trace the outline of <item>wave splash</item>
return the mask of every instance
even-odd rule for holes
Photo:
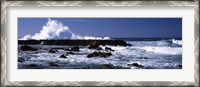
[[[178,40],[172,39],[172,43],[180,45],[182,45],[182,40]]]
[[[139,47],[139,49],[142,49],[148,52],[158,53],[163,54],[168,54],[175,55],[182,54],[182,48],[180,47],[160,47],[152,46],[154,47],[148,46],[144,47]]]
[[[100,37],[88,36],[84,36],[78,35],[74,33],[70,30],[68,26],[63,25],[63,23],[56,20],[53,20],[49,18],[47,22],[42,28],[42,30],[38,33],[33,34],[35,35],[29,35],[31,34],[26,35],[18,40],[29,40],[33,39],[37,40],[44,39],[96,39],[101,40],[101,39],[105,40],[106,39],[110,39],[110,37]]]

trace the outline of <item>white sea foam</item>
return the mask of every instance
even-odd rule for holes
[[[182,40],[178,40],[172,39],[172,43],[182,45]]]
[[[48,68],[52,68],[49,66],[49,62],[53,62],[59,65],[57,68],[61,69],[64,68],[66,69],[71,68],[78,68],[86,66],[100,65],[105,64],[111,64],[115,66],[119,66],[133,68],[131,69],[136,69],[139,67],[131,66],[126,65],[128,64],[137,63],[145,67],[146,68],[164,69],[169,68],[179,68],[178,65],[183,63],[182,62],[182,47],[178,46],[171,46],[166,44],[164,47],[162,44],[162,46],[154,44],[150,44],[155,42],[150,42],[146,44],[148,42],[137,42],[142,44],[134,46],[107,46],[109,45],[103,46],[99,46],[105,49],[105,47],[109,47],[115,51],[106,51],[100,50],[103,52],[111,52],[112,54],[111,56],[106,58],[98,57],[87,58],[87,55],[98,50],[92,49],[88,49],[88,47],[82,46],[84,47],[80,47],[80,51],[76,52],[73,52],[76,54],[70,55],[65,55],[68,57],[66,58],[60,58],[60,55],[65,54],[67,52],[63,50],[58,50],[58,52],[54,53],[50,53],[48,52],[50,48],[67,48],[71,46],[58,46],[38,45],[31,45],[31,47],[38,48],[42,48],[37,51],[34,52],[30,51],[21,51],[18,53],[18,57],[26,59],[26,61],[24,62],[20,62],[18,63],[20,68],[23,68],[23,66],[27,66],[30,64],[35,64],[40,66],[42,64],[41,68],[42,67],[44,66]],[[141,57],[146,57],[146,59],[141,59]]]
[[[165,54],[172,54],[173,55],[182,54],[182,48],[180,47],[161,47],[151,46],[148,46],[144,47],[139,47],[139,49],[142,49],[148,52],[158,53]]]
[[[111,38],[109,37],[101,37],[87,36],[82,36],[73,34],[71,38],[72,39],[79,39],[92,40],[107,40]]]

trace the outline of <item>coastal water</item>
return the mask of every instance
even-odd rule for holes
[[[23,51],[19,48],[23,45],[18,45],[18,68],[21,69],[31,69],[35,68],[40,69],[90,69],[100,69],[102,65],[107,64],[114,66],[117,69],[171,69],[181,69],[182,67],[182,40],[180,39],[149,39],[141,38],[137,39],[127,38],[121,38],[121,40],[124,40],[133,46],[100,46],[104,49],[108,47],[114,50],[115,51],[108,51],[112,53],[112,55],[106,58],[102,57],[94,57],[88,58],[87,55],[97,50],[93,49],[89,49],[88,46],[80,46],[80,51],[74,52],[73,53],[75,54],[71,54],[66,56],[68,58],[60,58],[61,54],[66,54],[66,51],[62,49],[58,49],[58,52],[54,53],[49,53],[49,49],[54,48],[68,48],[72,46],[54,45],[28,45],[39,50],[37,51]],[[136,62],[139,66],[131,65]],[[103,52],[107,52],[106,50],[100,50]],[[113,38],[116,39],[120,39],[118,38]]]

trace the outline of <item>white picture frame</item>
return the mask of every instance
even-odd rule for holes
[[[2,1],[1,4],[1,55],[1,86],[56,86],[60,85],[65,86],[192,86],[199,86],[199,61],[198,63],[199,57],[199,1]],[[185,7],[190,6],[194,7],[194,33],[194,56],[195,60],[194,67],[194,80],[193,82],[189,81],[143,81],[140,80],[136,81],[120,81],[119,79],[115,81],[104,81],[100,80],[94,81],[89,81],[85,80],[81,81],[64,81],[28,81],[30,80],[24,81],[8,81],[8,74],[10,73],[7,66],[8,61],[7,60],[8,53],[7,48],[8,50],[7,43],[8,39],[9,39],[7,35],[8,31],[7,32],[7,27],[9,20],[7,19],[8,15],[8,8],[11,7],[31,7],[29,6],[38,7],[42,7],[40,6],[49,7],[53,7],[58,6],[63,7],[61,6],[70,7],[79,6],[86,7],[90,7],[94,6],[107,7],[105,6],[113,7],[117,7],[124,6],[131,7],[129,6],[136,7],[149,6],[149,7],[153,6],[168,7]]]

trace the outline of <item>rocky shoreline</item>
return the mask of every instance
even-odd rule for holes
[[[131,45],[126,42],[127,41],[121,40],[70,40],[66,39],[68,40],[18,40],[18,44],[21,45],[27,44],[28,45],[39,45],[37,44],[44,45],[67,45],[76,46],[74,45],[81,46],[85,46],[93,44],[104,45],[120,46],[127,46]]]
[[[94,65],[84,66],[68,68],[69,69],[130,69],[130,67],[135,67],[141,69],[152,69],[150,68],[146,68],[142,65],[136,62],[132,61],[132,63],[127,63],[127,66],[131,66],[129,67],[114,66],[113,64],[108,64]],[[111,48],[105,46],[104,48],[99,47],[99,45],[92,44],[86,47],[89,49],[93,49],[96,50],[91,53],[87,54],[87,58],[91,58],[95,59],[102,58],[107,58],[113,55],[112,52],[114,51],[116,51]],[[76,55],[75,53],[79,52],[81,48],[78,46],[73,46],[69,48],[52,48],[48,49],[48,52],[52,54],[55,54],[59,51],[57,50],[62,50],[66,53],[60,55],[59,59],[60,58],[62,59],[66,59],[70,58],[67,56],[72,55]],[[40,69],[47,68],[56,69],[60,65],[55,62],[49,62],[49,67],[44,67],[40,65],[32,64],[26,66],[26,68],[31,69]],[[23,45],[20,47],[21,51],[38,51],[39,49],[34,48],[28,45]],[[18,58],[18,62],[24,62],[26,61],[22,58]],[[145,57],[136,57],[139,59],[146,60],[149,58]],[[179,65],[176,67],[181,68],[182,68],[182,65]]]
[[[90,41],[90,43],[84,43],[81,45],[86,44],[88,44],[88,49],[92,49],[97,50],[93,52],[88,54],[87,57],[88,58],[107,58],[113,54],[111,52],[115,51],[114,50],[110,48],[105,46],[104,48],[100,47],[100,45],[120,45],[126,46],[127,44],[126,42],[122,41],[110,40],[112,41],[94,40]],[[59,50],[63,50],[67,53],[60,55],[60,57],[58,58],[67,59],[69,55],[74,55],[75,53],[73,52],[79,52],[81,48],[80,49],[79,44],[77,47],[77,44],[78,43],[74,43],[74,45],[76,44],[76,46],[71,46],[73,47],[67,48],[50,48],[49,47],[48,52],[52,54],[56,54],[58,51]],[[101,64],[103,65],[99,65],[89,66],[81,67],[71,68],[74,69],[130,69],[127,67],[115,66],[111,64]],[[37,51],[40,50],[33,47],[30,46],[30,43],[35,44],[41,42],[39,41],[33,40],[30,40],[26,41],[20,41],[20,44],[24,43],[23,44],[20,48],[21,51]],[[35,64],[31,64],[27,66],[26,67],[26,68],[33,69],[42,69],[42,66],[39,66]],[[55,68],[59,66],[59,65],[54,62],[50,62],[49,65],[51,68]],[[70,43],[75,42],[79,42],[83,41],[84,42],[83,40],[75,40],[71,41],[66,41]],[[18,62],[24,62],[23,58],[18,58]],[[49,43],[48,41],[44,41],[42,42]],[[52,42],[52,43],[57,41],[49,41]],[[59,39],[58,41],[60,41]],[[67,44],[66,42],[65,44]],[[115,42],[117,43],[114,43]]]
[[[66,60],[69,60],[74,58],[70,56],[82,55],[81,51],[82,52],[87,50],[91,50],[85,54],[84,55],[86,59],[83,60],[97,60],[98,62],[98,59],[109,59],[110,57],[114,59],[116,59],[112,57],[115,56],[118,50],[113,48],[107,45],[118,46],[130,46],[129,44],[122,40],[19,40],[19,44],[20,44],[18,53],[30,53],[37,54],[40,52],[45,52],[49,55],[59,55],[55,57],[51,57],[60,60],[63,62]],[[62,63],[58,63],[56,59],[56,61],[49,61],[49,59],[47,59],[48,61],[44,63],[46,64],[45,66],[41,64],[34,63],[26,64],[26,61],[28,61],[31,59],[27,56],[23,57],[18,57],[18,61],[20,65],[20,63],[25,63],[24,67],[19,69],[64,69],[130,69],[133,67],[137,69],[154,69],[154,67],[147,67],[143,64],[136,61],[138,60],[147,61],[151,59],[151,58],[144,56],[140,56],[135,58],[136,60],[131,61],[127,61],[124,66],[114,64],[105,62],[106,63],[96,64],[92,64],[76,66],[63,66]],[[42,46],[41,47],[37,47],[37,45],[50,45],[43,49]],[[181,64],[174,66],[180,69],[182,68],[182,64]],[[53,47],[53,45],[68,45],[66,46],[59,46]],[[67,63],[65,64],[69,64],[71,63]]]

